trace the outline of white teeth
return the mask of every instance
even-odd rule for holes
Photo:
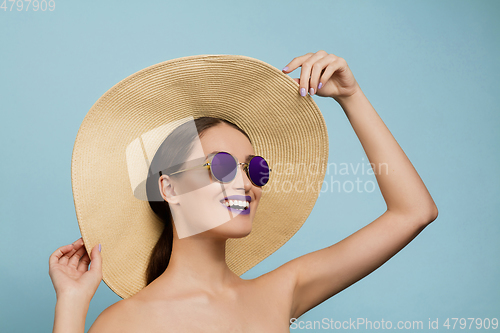
[[[248,201],[236,200],[225,200],[224,203],[227,207],[230,207],[236,209],[245,209],[249,207],[249,203]]]

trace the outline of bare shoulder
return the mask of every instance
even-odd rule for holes
[[[108,333],[119,332],[134,332],[137,324],[135,319],[137,312],[137,303],[129,299],[124,299],[113,304],[104,310],[97,318],[87,333],[99,333],[104,332]]]

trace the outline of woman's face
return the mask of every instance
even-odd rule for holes
[[[229,183],[223,184],[213,179],[209,168],[197,168],[180,173],[179,177],[171,178],[172,190],[177,194],[168,200],[173,217],[175,230],[178,238],[183,238],[189,236],[219,238],[238,238],[246,236],[251,232],[252,224],[262,192],[261,188],[252,184],[247,175],[239,164],[235,179]],[[236,129],[226,124],[219,124],[206,130],[200,139],[193,144],[192,152],[187,160],[186,167],[201,165],[207,155],[220,151],[227,152],[234,156],[238,162],[247,162],[247,156],[255,154],[252,145],[245,135]],[[248,210],[229,209],[224,201],[225,197],[231,200],[234,196],[242,202],[249,201],[249,206]]]

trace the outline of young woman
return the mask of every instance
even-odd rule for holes
[[[377,181],[387,206],[385,213],[363,228],[334,245],[299,257],[258,278],[245,280],[233,273],[226,264],[224,247],[226,239],[244,237],[252,231],[252,224],[262,193],[262,186],[257,186],[247,171],[245,163],[255,152],[246,133],[231,122],[217,119],[196,120],[203,152],[194,149],[186,152],[186,158],[209,152],[227,152],[239,162],[236,176],[227,188],[228,194],[242,194],[244,199],[239,201],[250,213],[240,213],[228,222],[192,236],[180,238],[176,230],[176,216],[194,216],[221,197],[205,188],[198,195],[199,201],[184,201],[177,195],[198,187],[194,183],[207,172],[206,168],[191,168],[160,175],[153,185],[165,201],[156,207],[151,206],[157,214],[163,216],[166,227],[161,239],[171,239],[170,247],[160,241],[155,249],[148,270],[148,285],[133,296],[115,303],[102,312],[90,329],[91,333],[108,332],[288,332],[291,318],[296,318],[374,271],[415,238],[426,226],[438,217],[437,207],[415,169],[386,126],[363,93],[344,59],[321,50],[294,58],[282,71],[288,74],[301,66],[298,93],[333,98],[341,105],[373,166]],[[102,279],[101,256],[97,245],[92,251],[89,259],[81,238],[72,244],[61,247],[51,255],[49,272],[57,294],[54,328],[54,332],[83,332],[89,303]],[[387,170],[378,170],[376,165],[388,165]]]

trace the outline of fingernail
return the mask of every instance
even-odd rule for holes
[[[301,96],[304,96],[302,97],[306,96],[306,92],[305,88],[301,88],[300,92]]]
[[[283,68],[282,71],[288,71],[289,68],[287,66]]]
[[[101,244],[99,242],[99,252],[101,252]]]
[[[310,88],[310,95],[314,95],[314,89],[312,88]]]
[[[318,90],[321,89],[322,85],[321,81],[318,86]]]

